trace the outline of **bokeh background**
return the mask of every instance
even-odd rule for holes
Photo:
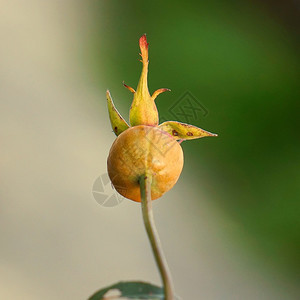
[[[109,88],[118,110],[127,118],[133,95],[121,86],[123,80],[135,88],[142,68],[138,58],[138,38],[146,32],[150,46],[149,87],[151,92],[164,86],[173,91],[159,96],[157,103],[161,119],[175,119],[169,110],[188,91],[208,113],[200,112],[190,119],[194,125],[218,133],[220,137],[184,142],[185,166],[178,185],[154,205],[157,224],[174,279],[177,293],[184,299],[298,299],[299,293],[299,165],[299,54],[299,2],[295,0],[236,1],[76,1],[0,0],[0,23],[0,257],[0,299],[86,299],[99,288],[121,280],[143,280],[160,284],[143,226],[139,204],[124,200],[119,206],[107,208],[98,204],[92,194],[92,186],[97,177],[106,172],[106,160],[110,146],[115,138],[111,130],[106,109],[105,90]]]

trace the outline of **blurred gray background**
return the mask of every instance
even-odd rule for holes
[[[196,85],[207,93],[217,90],[241,103],[237,105],[226,102],[233,115],[227,115],[223,98],[215,94],[204,103],[210,112],[202,123],[194,124],[220,134],[221,141],[205,140],[194,141],[184,147],[186,164],[178,184],[154,205],[155,218],[174,279],[177,293],[184,299],[273,299],[297,299],[298,288],[296,275],[297,251],[294,244],[299,228],[293,199],[297,194],[284,193],[282,200],[289,203],[289,209],[283,210],[277,198],[278,211],[261,223],[255,216],[265,206],[249,207],[249,199],[257,193],[256,199],[271,209],[273,196],[262,185],[255,192],[255,182],[243,173],[243,159],[253,165],[257,160],[251,154],[253,145],[264,145],[262,139],[255,141],[254,132],[248,132],[252,139],[248,145],[242,131],[230,139],[230,128],[239,128],[239,112],[252,122],[263,118],[263,114],[248,116],[247,111],[255,112],[245,97],[251,93],[251,77],[239,78],[239,68],[235,66],[225,74],[226,63],[222,63],[217,40],[203,47],[211,59],[217,58],[215,68],[202,70],[196,58],[195,65],[186,62],[189,46],[183,56],[171,52],[181,51],[188,42],[195,43],[194,32],[200,29],[212,39],[217,33],[225,46],[228,40],[234,44],[228,23],[227,33],[220,30],[225,15],[233,13],[232,2],[212,2],[216,10],[203,9],[201,15],[199,6],[181,2],[167,2],[161,7],[155,3],[139,6],[139,2],[74,1],[0,0],[0,8],[0,282],[0,299],[86,299],[98,289],[121,280],[143,280],[161,284],[144,230],[139,204],[127,200],[112,208],[106,208],[96,202],[92,194],[92,186],[97,177],[106,172],[106,157],[115,137],[111,130],[106,107],[105,90],[109,88],[121,113],[127,117],[131,99],[130,93],[122,90],[122,79],[135,88],[141,67],[138,61],[138,37],[147,31],[150,44],[151,88],[170,87],[176,94],[157,100],[168,103],[161,107],[164,114],[172,104],[172,99],[187,89],[198,95]],[[279,79],[274,81],[267,73],[259,75],[264,85],[268,110],[275,87],[281,82],[279,75],[286,76],[284,59],[278,67],[276,61],[284,58],[294,62],[294,47],[289,39],[286,53],[283,49],[280,56],[272,55],[277,72],[268,71]],[[295,146],[288,146],[290,152],[275,159],[282,170],[291,162],[283,159],[297,153]],[[294,157],[290,171],[281,175],[293,181],[300,177],[294,166],[300,160]],[[268,17],[268,10],[260,10],[254,5],[247,13],[256,15],[257,19]],[[278,240],[268,237],[265,224],[279,224],[272,236],[280,236]],[[262,177],[269,176],[263,165],[247,173]],[[161,71],[170,74],[171,79],[157,82],[154,76]],[[295,90],[291,83],[295,78],[295,67],[289,69],[290,80],[289,95]],[[225,77],[235,76],[227,95],[222,86],[227,85]],[[284,30],[280,22],[274,21],[273,36]],[[244,49],[238,48],[231,58],[243,59]],[[235,10],[243,24],[243,3]],[[284,189],[291,190],[279,175],[274,185],[281,183]],[[288,101],[284,91],[274,106]],[[259,33],[260,51],[264,52],[264,37]],[[260,29],[258,22],[250,16],[249,27],[254,23]],[[241,197],[241,191],[233,188],[235,184],[243,189],[245,197]],[[260,131],[267,129],[284,132],[270,125]],[[264,97],[260,93],[253,101],[258,102]],[[278,38],[278,48],[287,44]],[[214,24],[215,17],[219,20],[215,28],[207,24]],[[214,82],[207,83],[206,78],[216,78]],[[248,124],[248,129],[253,127],[260,134],[255,125]],[[195,44],[193,50],[200,49],[201,45]],[[239,148],[235,154],[230,146]],[[197,72],[189,78],[188,72]],[[229,163],[237,158],[238,164]],[[213,72],[220,68],[224,73]],[[261,150],[267,154],[267,147]],[[242,155],[241,149],[248,149]],[[276,251],[277,244],[282,251]]]

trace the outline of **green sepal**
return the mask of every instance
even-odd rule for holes
[[[157,126],[159,118],[157,108],[153,98],[151,96],[148,89],[148,84],[147,80],[148,72],[148,45],[146,35],[144,35],[139,39],[139,44],[141,52],[140,54],[142,58],[141,62],[143,63],[142,71],[138,85],[136,91],[134,92],[134,96],[129,115],[130,122],[130,126],[145,125]],[[134,91],[132,88],[132,92]]]
[[[202,129],[192,125],[174,121],[166,121],[158,126],[159,128],[173,136],[178,140],[189,140],[210,136],[217,136],[217,134],[211,133]]]
[[[129,126],[122,116],[120,114],[114,105],[109,90],[107,90],[106,95],[107,99],[107,103],[109,115],[110,120],[112,128],[114,132],[117,136],[127,129],[129,128]]]

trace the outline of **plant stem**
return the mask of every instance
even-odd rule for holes
[[[174,292],[173,285],[170,272],[167,263],[166,259],[164,255],[156,228],[153,216],[152,206],[151,191],[152,177],[148,174],[141,176],[140,181],[141,201],[142,207],[142,211],[144,223],[152,249],[158,269],[159,269],[160,275],[163,282],[165,300],[174,300]]]

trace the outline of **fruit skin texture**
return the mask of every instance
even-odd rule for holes
[[[129,128],[118,136],[111,147],[107,162],[108,174],[116,190],[123,196],[137,202],[141,201],[139,181],[139,177],[146,174],[152,176],[152,184],[151,191],[152,201],[160,197],[174,186],[179,177],[183,167],[183,152],[181,146],[171,135],[157,127],[144,125],[139,125]]]

